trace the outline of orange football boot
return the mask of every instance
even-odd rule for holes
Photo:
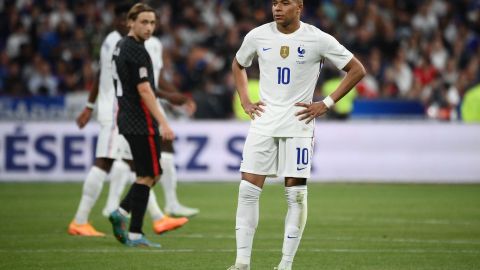
[[[71,235],[90,236],[98,237],[102,237],[106,235],[105,234],[96,230],[90,223],[82,224],[78,224],[74,222],[76,221],[72,221],[69,225],[68,229],[68,233]]]
[[[166,215],[163,218],[153,222],[153,229],[156,234],[162,234],[169,231],[174,230],[182,226],[188,222],[188,218],[184,217],[178,218],[173,218]]]

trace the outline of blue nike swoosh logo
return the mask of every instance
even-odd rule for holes
[[[263,51],[267,51],[273,48],[262,48]]]
[[[298,236],[293,236],[287,235],[287,238],[290,239],[298,238]]]
[[[306,169],[306,167],[300,168],[297,167],[297,171],[298,171]]]

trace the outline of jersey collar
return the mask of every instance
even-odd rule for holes
[[[287,34],[280,32],[277,28],[277,24],[274,22],[272,22],[272,26],[273,32],[277,35],[287,38],[292,38],[296,36],[302,31],[304,27],[304,24],[301,20],[300,22],[300,27],[295,31],[289,34]]]

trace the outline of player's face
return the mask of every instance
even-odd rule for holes
[[[283,26],[287,26],[298,19],[299,21],[301,9],[302,8],[296,0],[272,0],[272,11],[275,22]]]
[[[135,21],[131,21],[130,24],[130,29],[133,33],[136,38],[140,40],[144,41],[150,38],[152,35],[155,29],[156,18],[154,12],[141,12],[137,17]]]
[[[116,20],[116,29],[120,32],[122,36],[128,33],[129,31],[128,25],[127,22],[127,14],[126,13],[122,14],[114,20]]]

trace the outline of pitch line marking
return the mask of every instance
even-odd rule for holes
[[[84,253],[88,254],[93,253],[170,253],[234,253],[237,249],[151,249],[120,248],[116,249],[0,249],[0,253]],[[422,249],[302,249],[301,252],[314,253],[379,253],[418,254],[480,254],[480,250],[469,249],[455,250],[446,250],[442,249],[438,250]],[[279,249],[254,249],[254,252],[258,252],[277,253],[282,251]]]
[[[361,237],[351,237],[347,236],[331,237],[326,236],[324,237],[315,237],[305,236],[301,240],[308,241],[346,241],[359,242],[382,243],[407,243],[430,244],[453,244],[462,245],[466,244],[473,245],[480,245],[480,239],[476,240],[462,239],[428,239],[406,238],[383,238]],[[221,240],[230,239],[235,240],[235,234],[230,234],[226,235],[218,234],[211,235],[207,234],[197,234],[185,235],[177,234],[174,238],[195,239],[216,239]],[[272,234],[268,235],[263,234],[256,237],[256,239],[265,240],[278,240],[284,237],[280,234],[276,235]],[[16,239],[18,240],[25,239],[25,235],[20,235],[17,234],[13,235],[0,235],[0,239]],[[64,235],[56,234],[43,234],[41,235],[47,237],[58,236],[63,237]]]

